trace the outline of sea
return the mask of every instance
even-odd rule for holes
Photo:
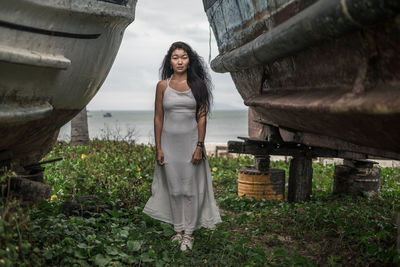
[[[109,111],[111,110],[92,111],[88,110],[88,121],[89,135],[90,139],[113,139],[132,138],[136,143],[149,144],[154,144],[154,110],[144,111]],[[213,110],[207,122],[205,143],[218,145],[225,144],[230,140],[238,140],[237,136],[248,136],[248,112],[245,108],[241,110]],[[69,141],[71,132],[71,124],[69,122],[61,128],[58,138],[58,140]]]

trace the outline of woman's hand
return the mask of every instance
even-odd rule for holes
[[[156,151],[156,158],[157,164],[161,166],[165,164],[164,161],[164,154],[162,150],[160,149]]]
[[[191,163],[198,164],[202,159],[202,148],[198,146],[197,146],[192,156]]]

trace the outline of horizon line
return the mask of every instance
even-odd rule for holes
[[[114,109],[87,109],[87,111],[155,111],[152,109]],[[237,111],[241,110],[243,111],[247,110],[247,106],[246,108],[241,108],[233,109],[235,108],[223,109],[215,109],[211,111]]]

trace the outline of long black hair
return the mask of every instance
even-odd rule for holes
[[[181,49],[185,51],[188,55],[189,59],[189,64],[187,70],[187,82],[191,90],[196,101],[196,120],[198,120],[198,115],[200,108],[202,112],[201,112],[200,116],[209,114],[212,101],[212,84],[208,69],[202,57],[197,54],[189,45],[183,42],[174,42],[170,47],[168,51],[163,60],[162,64],[160,68],[160,76],[161,80],[169,78],[174,72],[170,61],[173,52],[177,49]]]

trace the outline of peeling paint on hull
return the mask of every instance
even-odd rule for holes
[[[370,10],[373,16],[372,20],[364,13],[356,14],[357,21],[351,21],[354,8],[353,0],[343,1],[299,1],[287,1],[261,19],[265,25],[269,25],[261,35],[253,28],[261,21],[254,18],[264,10],[255,11],[250,20],[243,22],[243,17],[236,19],[242,22],[235,28],[216,27],[225,20],[212,12],[211,6],[206,12],[215,35],[219,40],[220,55],[211,63],[214,70],[224,72],[229,71],[236,86],[244,101],[252,110],[252,116],[249,121],[251,132],[259,134],[258,138],[266,138],[267,131],[259,130],[251,120],[255,118],[269,125],[294,131],[320,135],[362,146],[390,152],[400,153],[400,38],[400,4],[395,1],[370,1],[379,8]],[[334,19],[337,12],[345,21],[323,21],[324,18],[312,13],[315,18],[333,27],[326,29],[326,33],[317,31],[313,28],[307,29],[307,25],[319,24],[304,15],[311,10],[321,10],[330,16],[325,19]],[[311,24],[293,26],[308,32],[303,38],[315,37],[315,41],[302,48],[309,40],[301,40],[302,36],[290,31],[290,26],[293,21],[299,23],[307,21]],[[299,43],[290,43],[286,34],[299,38]],[[369,4],[368,0],[358,1],[360,9]],[[345,3],[348,9],[328,10],[332,6],[343,7]],[[314,145],[324,147],[324,143],[314,139]],[[268,42],[277,38],[285,41],[281,43]],[[235,1],[224,0],[225,4],[230,3],[234,9]],[[239,42],[235,36],[247,35]],[[269,46],[277,49],[271,51],[262,49]],[[246,47],[259,50],[247,51]],[[274,29],[289,29],[286,31],[279,31]],[[381,153],[381,157],[389,154]],[[330,37],[324,37],[328,32]],[[345,149],[350,146],[341,146]]]

